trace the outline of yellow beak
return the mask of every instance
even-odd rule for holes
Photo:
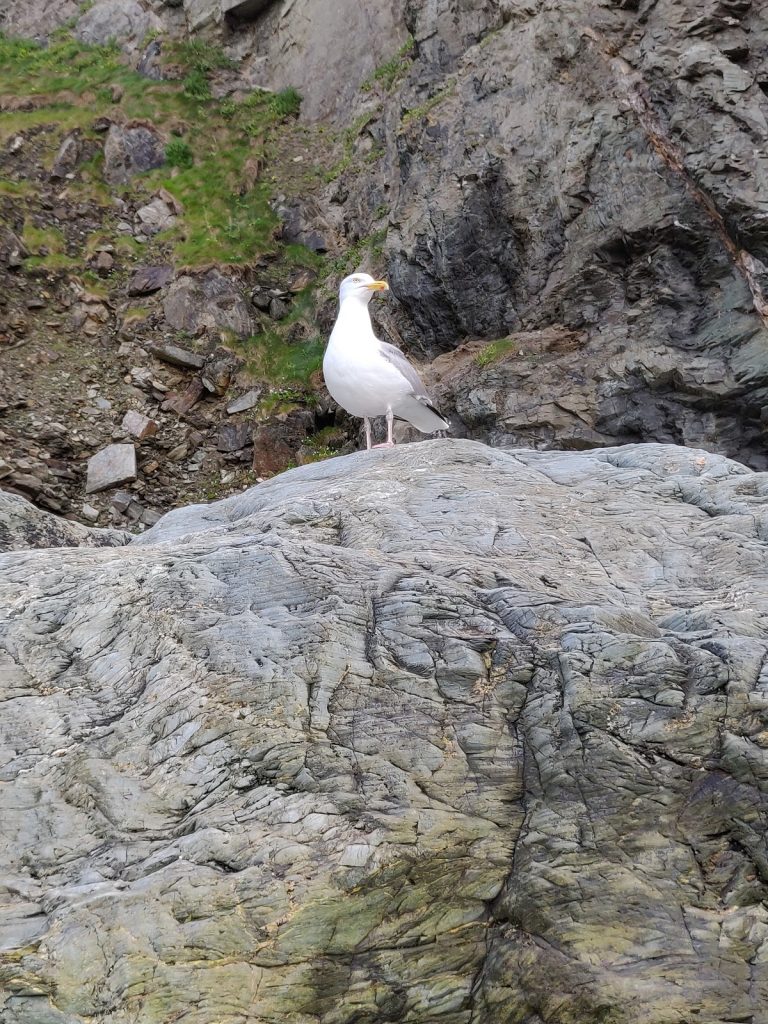
[[[389,290],[389,287],[386,281],[381,280],[377,280],[367,284],[367,288],[373,291],[380,291]]]

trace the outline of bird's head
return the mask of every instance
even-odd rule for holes
[[[356,272],[344,279],[340,284],[339,293],[340,303],[352,296],[364,302],[368,303],[375,292],[388,290],[388,284],[382,280],[376,280],[368,274],[361,272]]]

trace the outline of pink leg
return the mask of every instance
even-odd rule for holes
[[[372,438],[370,420],[366,417],[364,417],[364,423],[366,439],[366,446],[367,450],[371,450],[372,446]]]
[[[391,410],[388,410],[386,415],[387,421],[387,441],[378,445],[373,446],[376,448],[389,448],[394,447],[393,432],[393,422],[394,416]]]

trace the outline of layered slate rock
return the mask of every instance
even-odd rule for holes
[[[123,549],[18,552],[0,558],[0,655],[4,903],[0,1016],[12,1024],[247,1021],[484,1024],[757,1020],[768,999],[768,800],[766,786],[768,477],[704,452],[654,444],[574,453],[493,450],[474,442],[441,440],[358,454],[300,468],[220,503],[175,511]]]
[[[585,360],[564,350],[547,358],[545,369],[509,366],[505,385],[521,398],[519,407],[493,425],[509,445],[566,445],[571,436],[588,433],[607,442],[670,441],[714,449],[766,469],[764,414],[768,376],[768,159],[756,140],[768,132],[768,21],[758,0],[667,0],[602,4],[571,0],[554,4],[405,0],[405,20],[416,42],[390,97],[378,86],[382,107],[375,110],[364,91],[357,112],[365,125],[352,144],[356,162],[328,187],[327,200],[338,213],[338,236],[354,239],[387,230],[384,258],[403,338],[416,355],[433,357],[478,338],[491,342],[515,334],[563,330],[579,336]]]

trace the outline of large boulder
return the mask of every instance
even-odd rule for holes
[[[45,39],[53,31],[59,28],[72,19],[78,16],[81,3],[76,0],[30,0],[21,4],[15,0],[0,0],[0,30],[10,37],[32,37],[38,39]]]
[[[132,49],[140,44],[151,26],[151,16],[137,0],[97,0],[78,20],[75,26],[75,35],[85,43],[104,45],[114,40],[123,46]]]
[[[220,503],[172,512],[126,548],[23,551],[0,558],[0,717],[3,913],[0,1012],[4,1024],[253,1021],[441,1024],[569,1024],[759,1020],[768,1002],[768,819],[766,725],[768,477],[706,452],[650,444],[582,453],[499,451],[469,441],[429,441],[305,466]]]

